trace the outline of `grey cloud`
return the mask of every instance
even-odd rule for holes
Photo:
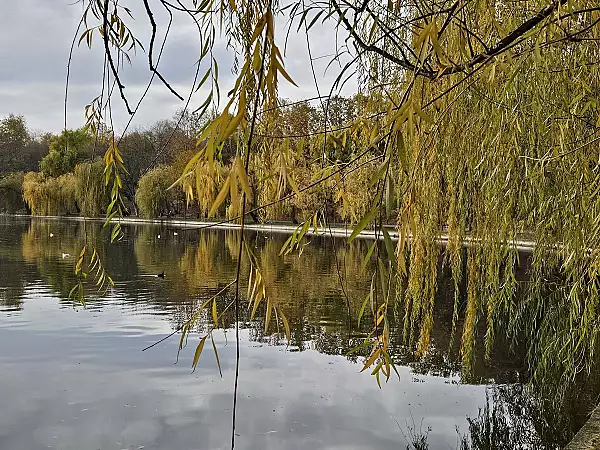
[[[64,99],[66,68],[69,48],[82,13],[81,5],[73,5],[71,0],[21,0],[3,3],[0,18],[0,118],[12,113],[24,115],[32,129],[58,132],[64,125]],[[195,64],[199,56],[198,32],[193,21],[184,13],[174,13],[174,20],[159,66],[160,71],[179,93],[185,97],[189,94],[196,69]],[[84,45],[75,48],[71,65],[68,122],[69,128],[83,125],[83,107],[101,92],[103,52],[97,35],[91,51]],[[286,51],[286,68],[299,87],[294,87],[282,79],[280,83],[280,96],[297,99],[316,96],[316,91],[307,50],[305,34],[291,31]],[[184,105],[165,88],[160,81],[156,80],[134,120],[134,125],[144,125],[170,117]],[[133,106],[137,103],[150,78],[146,52],[138,51],[132,58],[132,65],[125,65],[121,73],[128,99]],[[232,86],[234,78],[231,72],[234,52],[226,48],[224,36],[213,50],[219,65],[222,98]],[[313,57],[334,54],[336,45],[335,32],[316,24],[310,35]],[[130,2],[135,19],[129,22],[134,32],[147,47],[150,35],[150,27],[140,2]],[[322,95],[328,93],[340,67],[325,73],[325,68],[331,58],[323,58],[313,61]],[[154,54],[156,60],[169,18],[168,14],[154,1],[155,18],[159,25]],[[122,129],[129,118],[116,90],[112,101],[114,126],[118,130]],[[206,97],[207,91],[202,88],[193,98],[190,107],[197,108]],[[285,32],[282,19],[277,24],[277,39],[283,51]],[[354,80],[343,93],[352,93],[356,87]],[[200,72],[200,77],[207,68],[203,67]]]

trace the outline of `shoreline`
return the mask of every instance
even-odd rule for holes
[[[124,224],[140,224],[178,227],[183,230],[198,231],[211,229],[228,230],[240,230],[242,225],[234,223],[221,223],[217,221],[211,221],[196,219],[148,219],[133,217],[125,217],[117,220]],[[298,225],[282,222],[259,224],[253,223],[244,225],[245,230],[279,234],[291,235],[297,229]],[[315,233],[311,226],[306,235],[311,236],[325,236],[347,238],[351,235],[352,229],[336,224]],[[7,217],[13,217],[26,218],[34,220],[56,220],[105,222],[105,218],[86,218],[78,216],[35,216],[20,214],[6,214]],[[517,251],[532,252],[536,245],[534,241],[522,238],[516,240],[511,244]],[[373,240],[377,238],[382,241],[383,237],[373,230],[363,230],[356,239]],[[463,245],[468,247],[479,244],[480,240],[467,235],[463,240]],[[449,238],[447,232],[441,231],[436,240],[442,246],[447,245]],[[397,242],[400,234],[389,225],[387,229],[393,242]]]

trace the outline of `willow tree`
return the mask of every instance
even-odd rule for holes
[[[107,198],[106,187],[104,181],[104,162],[100,160],[77,164],[74,169],[73,174],[76,181],[76,198],[81,215],[85,217],[96,217],[101,215],[103,210],[107,204]]]
[[[136,195],[136,202],[142,215],[147,218],[154,218],[172,215],[179,209],[178,205],[183,203],[184,198],[182,193],[167,189],[179,176],[172,167],[162,165],[150,170],[140,178]]]
[[[54,216],[74,214],[77,212],[76,195],[77,183],[74,175],[70,173],[62,175],[58,177],[47,177],[40,173],[34,172],[28,172],[23,179],[23,197],[33,216],[45,216],[49,215]]]
[[[599,203],[598,198],[598,77],[600,8],[595,0],[456,0],[371,1],[333,0],[326,2],[251,0],[158,2],[168,13],[168,23],[158,23],[155,7],[143,0],[143,12],[150,25],[150,39],[145,45],[150,73],[187,105],[198,88],[210,93],[196,104],[201,116],[213,106],[220,112],[198,133],[198,148],[178,180],[189,202],[207,199],[203,179],[218,180],[224,144],[234,139],[237,152],[212,200],[211,215],[227,200],[231,219],[241,222],[233,303],[238,318],[240,269],[243,258],[251,265],[249,299],[254,313],[263,303],[268,329],[272,312],[289,331],[284,311],[270,294],[258,260],[244,244],[243,227],[247,216],[302,195],[331,195],[331,187],[353,182],[353,174],[369,163],[377,165],[364,191],[370,199],[349,240],[371,225],[381,237],[366,254],[375,261],[371,290],[357,316],[372,315],[372,331],[361,347],[368,350],[364,365],[379,379],[390,377],[394,364],[388,352],[390,328],[387,308],[398,299],[404,306],[404,337],[421,356],[429,350],[440,256],[450,265],[456,286],[455,319],[462,313],[458,286],[466,276],[465,325],[461,333],[463,361],[469,370],[479,321],[487,320],[486,345],[491,352],[495,333],[502,328],[516,339],[522,331],[528,336],[530,365],[537,376],[551,370],[561,371],[568,380],[591,366],[597,345]],[[306,36],[310,55],[310,33],[315,24],[336,30],[343,43],[333,61],[349,61],[341,65],[331,92],[318,94],[323,118],[317,129],[294,135],[282,134],[276,119],[285,106],[278,101],[279,82],[294,84],[281,49],[286,33],[274,22],[281,15]],[[115,90],[106,90],[86,108],[89,128],[98,129],[105,119],[105,95],[117,94],[130,114],[136,113],[120,76],[121,62],[142,45],[128,27],[131,11],[114,0],[87,0],[80,39],[91,46],[97,34],[106,57],[105,85],[114,83]],[[197,26],[200,51],[197,77],[186,100],[158,70],[162,50],[156,37],[175,20],[189,20]],[[353,77],[363,92],[357,118],[334,125],[329,116],[332,96]],[[112,184],[108,219],[123,212],[120,187],[125,168],[115,136],[106,154],[106,182]],[[222,35],[235,54],[233,87],[223,99],[219,88],[218,67],[212,51]],[[529,283],[519,283],[514,274],[520,238],[525,234],[536,241]],[[322,231],[323,207],[317,200],[314,211],[285,244],[282,253],[295,252],[309,228]],[[382,223],[397,206],[398,243],[394,246]],[[311,159],[309,183],[301,156],[305,149]],[[448,244],[444,251],[437,243],[446,225]],[[193,361],[195,366],[210,331],[201,340]],[[343,160],[331,155],[328,148],[343,149]],[[464,254],[462,246],[466,239],[472,244]]]

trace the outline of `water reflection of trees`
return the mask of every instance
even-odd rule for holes
[[[465,431],[457,428],[457,450],[557,450],[563,448],[572,437],[573,415],[556,415],[557,406],[548,399],[539,396],[531,386],[520,384],[511,385],[499,385],[487,388],[486,401],[476,417],[467,417],[468,427]],[[418,428],[409,425],[406,434],[408,444],[406,450],[429,450],[428,435],[431,429],[423,430],[422,426]],[[562,407],[569,407],[563,403]]]
[[[547,399],[541,398],[533,392],[530,386],[520,385],[503,385],[490,389],[486,398],[486,404],[481,408],[477,417],[468,418],[469,426],[468,433],[462,436],[460,450],[502,450],[525,449],[556,450],[564,447],[569,441],[572,435],[571,429],[572,425],[570,415],[556,415],[556,407]]]
[[[235,277],[239,233],[228,231],[206,231],[174,229],[167,226],[124,226],[125,239],[117,244],[108,244],[108,231],[96,222],[62,222],[31,220],[4,228],[11,237],[0,240],[0,264],[12,269],[4,272],[0,282],[0,307],[20,308],[27,283],[41,278],[65,301],[75,280],[73,275],[74,257],[62,259],[62,252],[76,255],[85,243],[95,246],[116,285],[111,301],[122,300],[128,307],[154,311],[168,318],[174,330],[187,321],[203,301],[212,296]],[[411,367],[414,373],[450,377],[468,383],[503,384],[492,397],[489,406],[471,424],[472,448],[520,448],[517,441],[538,439],[546,445],[556,442],[564,442],[580,427],[600,390],[593,377],[583,377],[562,397],[556,399],[534,386],[523,389],[521,384],[529,379],[519,345],[512,346],[498,338],[490,359],[486,359],[483,344],[476,347],[475,367],[465,379],[459,357],[460,341],[452,338],[453,286],[441,270],[430,347],[423,357],[417,357],[413,346],[406,344],[403,335],[402,310],[397,318],[391,317],[391,354],[397,364]],[[345,356],[350,349],[362,342],[365,330],[357,329],[356,317],[370,285],[369,275],[360,268],[369,243],[356,240],[352,244],[337,247],[334,252],[328,239],[316,238],[299,254],[278,255],[285,236],[248,234],[248,241],[260,264],[268,294],[286,314],[291,328],[290,350],[301,351],[308,349],[331,355],[343,355],[353,361],[362,358],[360,354]],[[247,308],[242,308],[242,326],[250,330],[250,339],[274,345],[284,345],[283,330],[278,334],[274,320],[265,332],[264,309],[250,323]],[[485,442],[486,433],[506,433],[516,427],[534,431],[528,434],[502,436],[505,442],[511,442],[512,447],[478,447],[477,435]],[[233,299],[231,290],[218,299],[218,310],[223,310]],[[211,319],[208,310],[198,322],[199,331],[207,332]],[[220,326],[226,328],[234,325],[233,307],[222,318]],[[249,267],[242,264],[242,280],[247,279]],[[154,276],[162,271],[166,272],[166,281]],[[370,318],[364,317],[362,326],[367,328]],[[463,325],[459,318],[455,329],[461,329]],[[502,428],[501,420],[506,420],[507,428]],[[246,288],[242,283],[241,292],[245,296]]]

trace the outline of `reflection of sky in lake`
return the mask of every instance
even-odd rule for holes
[[[128,301],[123,283],[114,299],[83,308],[61,303],[39,275],[30,278],[21,294],[22,310],[0,310],[0,397],[3,407],[0,411],[0,448],[13,450],[53,448],[68,449],[220,449],[229,447],[235,349],[234,332],[216,331],[215,337],[223,370],[223,380],[219,376],[210,343],[206,345],[197,370],[192,374],[189,366],[198,336],[193,336],[175,365],[178,336],[144,352],[140,351],[172,330],[165,311],[157,311],[157,303]],[[430,429],[428,441],[431,449],[457,448],[456,426],[467,432],[466,416],[475,417],[485,402],[485,387],[456,384],[454,379],[412,374],[408,367],[398,367],[401,379],[393,378],[380,390],[373,378],[344,357],[322,354],[314,350],[298,352],[288,351],[285,346],[271,346],[250,338],[250,330],[242,330],[237,448],[244,449],[399,449],[406,448],[407,426]]]

